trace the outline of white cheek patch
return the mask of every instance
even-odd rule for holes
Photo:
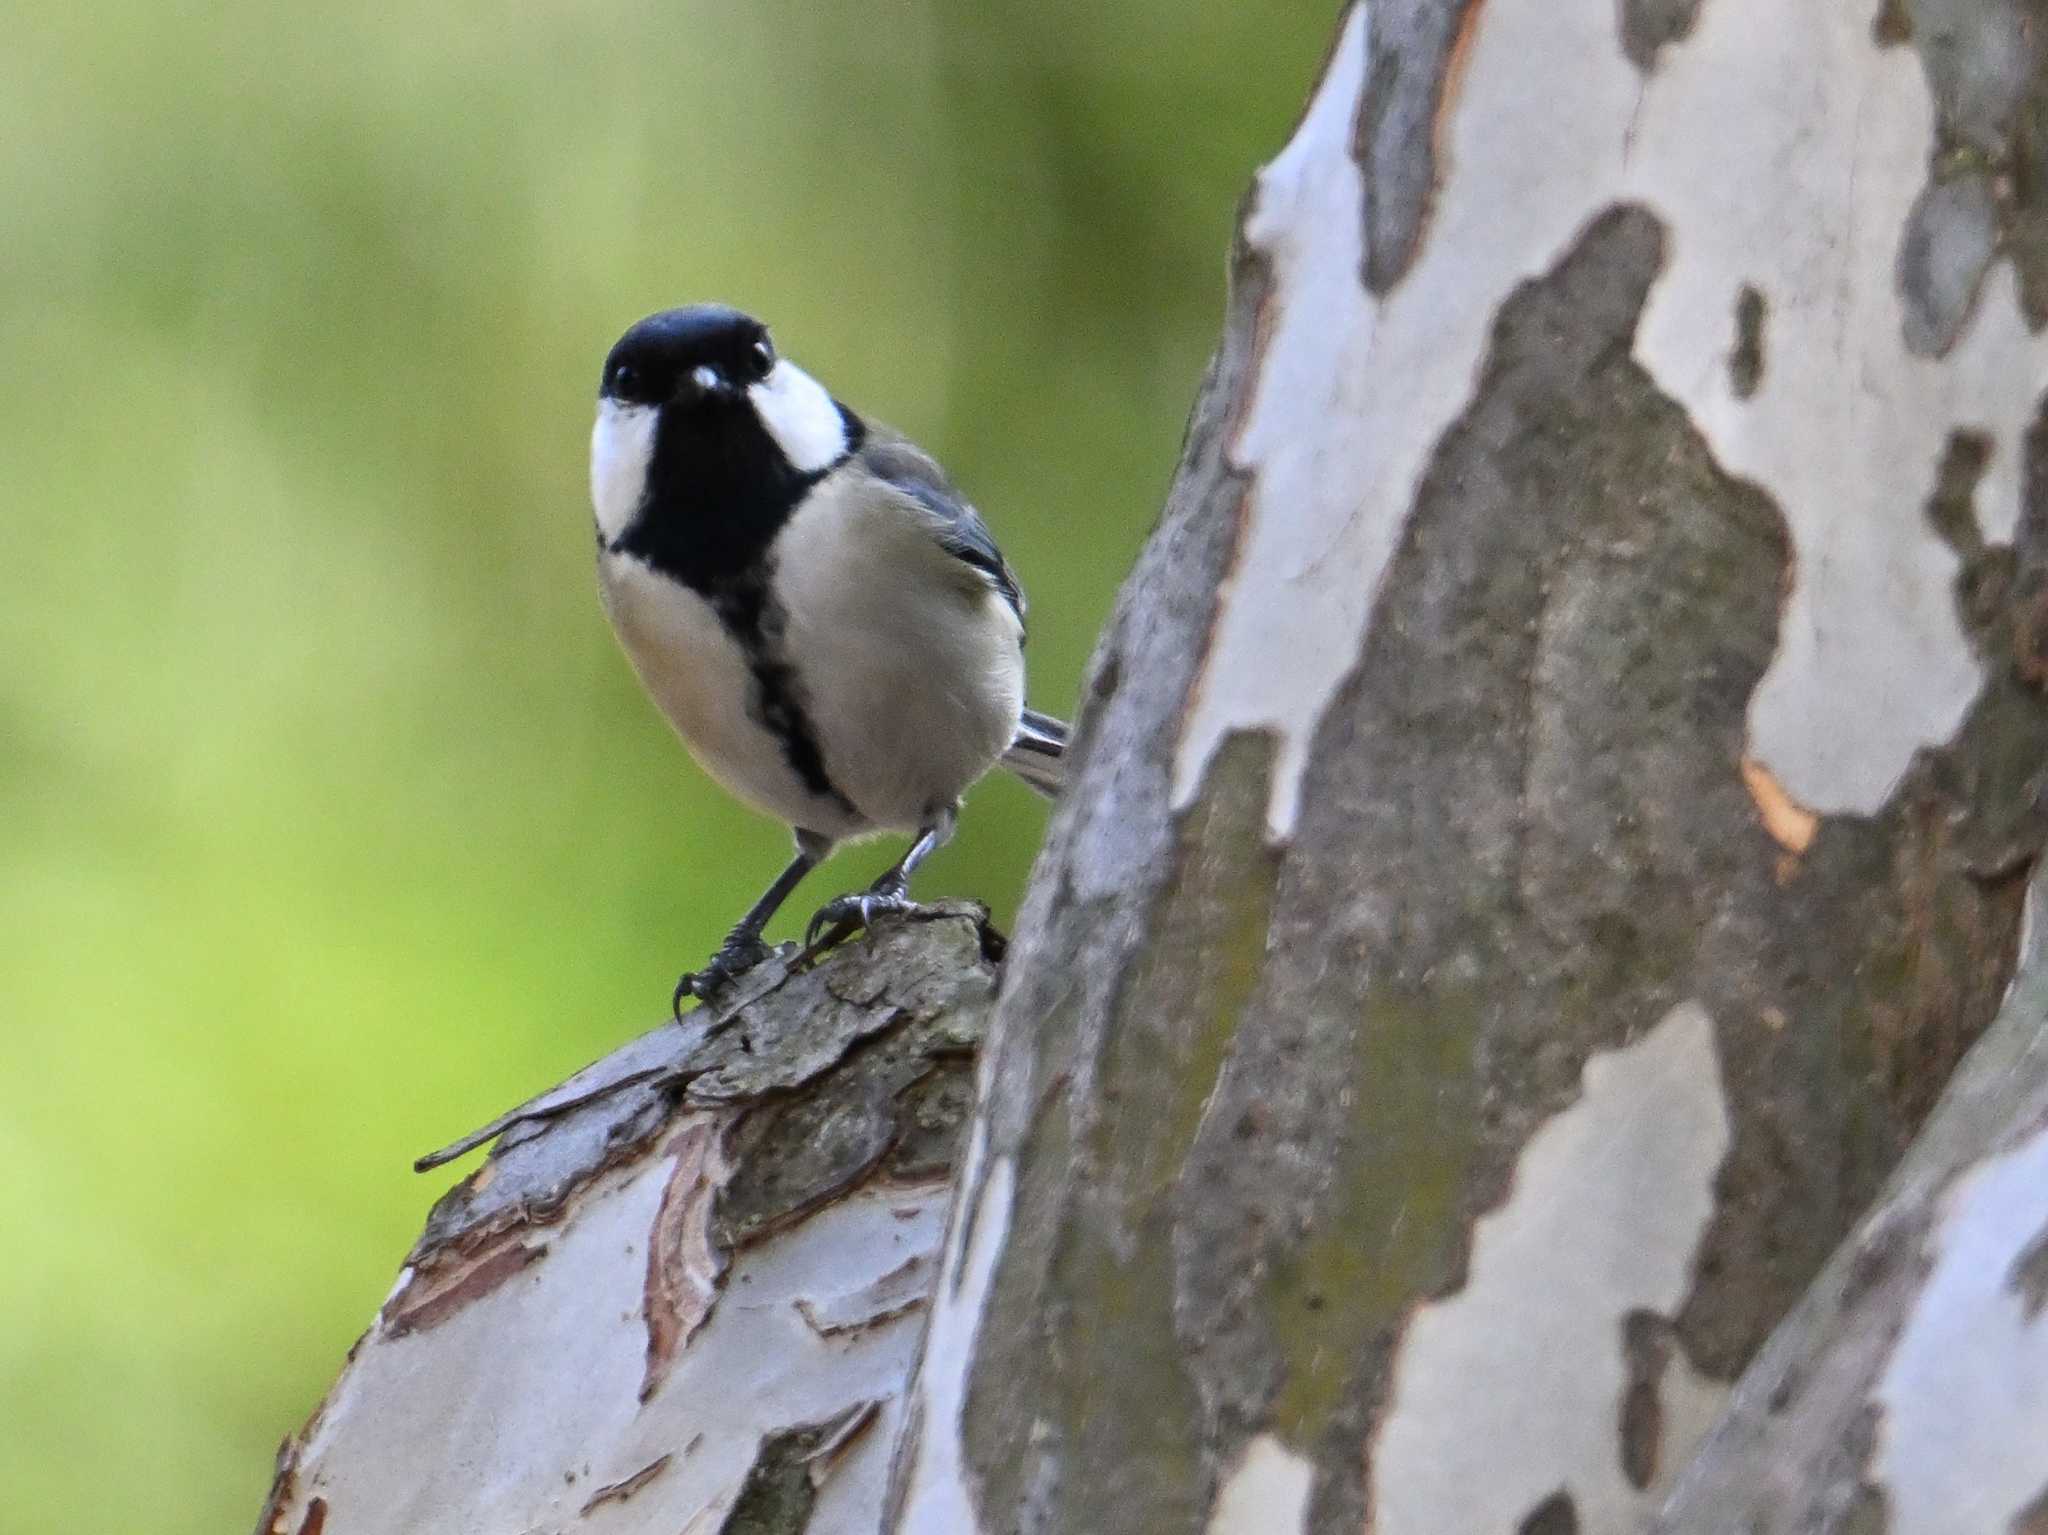
[[[839,408],[821,384],[790,362],[778,361],[766,379],[749,387],[748,395],[762,422],[794,469],[803,474],[819,473],[837,462],[847,451],[847,432]]]
[[[630,529],[646,492],[647,475],[653,452],[659,412],[656,406],[628,404],[608,399],[600,400],[592,437],[590,476],[592,504],[598,527],[608,544]]]

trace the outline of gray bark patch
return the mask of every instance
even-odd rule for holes
[[[1204,1495],[1198,1406],[1182,1380],[1172,1340],[1171,1291],[1146,1298],[1137,1281],[1167,1275],[1129,1274],[1131,1205],[1090,1156],[1093,1116],[1150,1113],[1150,1093],[1173,1088],[1157,1070],[1126,1086],[1138,1096],[1090,1110],[1078,1107],[1126,1011],[1125,983],[1152,941],[1147,922],[1185,871],[1185,833],[1167,811],[1177,724],[1189,702],[1227,572],[1239,553],[1246,484],[1226,456],[1266,334],[1262,319],[1271,281],[1264,263],[1240,241],[1234,252],[1231,317],[1191,419],[1180,472],[1160,523],[1124,589],[1085,688],[1070,782],[1087,777],[1092,792],[1063,799],[1054,816],[1041,869],[1019,918],[989,1071],[989,1156],[1014,1158],[1016,1185],[1010,1228],[981,1323],[962,1432],[968,1464],[991,1528],[1115,1529],[1140,1497],[1149,1531],[1199,1530]],[[1116,1437],[1093,1424],[1105,1410],[1063,1387],[1069,1329],[1078,1315],[1109,1329],[1136,1322],[1122,1340],[1121,1364],[1132,1380],[1118,1401],[1140,1400],[1141,1430],[1183,1475],[1164,1478],[1116,1457]],[[1048,1310],[1051,1293],[1090,1274],[1101,1287],[1079,1286]],[[1169,1506],[1155,1500],[1159,1484],[1185,1491]],[[1263,787],[1243,787],[1248,803],[1265,804]]]
[[[1875,28],[1879,43],[1910,42],[1917,50],[1937,110],[1928,181],[1902,233],[1898,267],[1908,346],[1929,356],[1944,353],[1967,323],[1974,296],[1991,259],[2002,249],[2016,265],[2025,322],[2037,332],[2048,319],[2048,27],[2037,0],[1883,0]]]
[[[2048,1304],[2048,1229],[2043,1229],[2022,1251],[2011,1266],[2007,1278],[2008,1287],[2021,1297],[2026,1321],[2031,1324]]]
[[[1635,1488],[1646,1489],[1656,1478],[1661,1452],[1663,1428],[1662,1379],[1675,1347],[1670,1322],[1648,1311],[1631,1312],[1623,1322],[1623,1351],[1626,1379],[1619,1423],[1620,1457],[1625,1477]]]
[[[1979,432],[1963,430],[1950,433],[1936,471],[1934,488],[1926,504],[1926,520],[1960,560],[1967,562],[1983,554],[1985,542],[1973,502],[1976,488],[1989,461],[1993,445],[1989,437]]]
[[[781,1009],[746,1043],[748,1064],[785,1058],[799,1047],[788,1031],[830,1037],[832,1019],[843,1018],[851,1040],[838,1050],[834,1070],[821,1072],[798,1093],[773,1092],[750,1076],[736,1082],[720,1077],[718,1090],[761,1096],[732,1134],[727,1153],[736,1170],[717,1201],[713,1235],[725,1250],[759,1239],[878,1172],[910,1180],[950,1168],[972,1099],[972,1055],[993,1004],[996,981],[972,922],[948,920],[920,928],[886,928],[878,938],[842,952],[840,963],[800,980],[816,983],[820,997],[811,1007]]]
[[[1896,279],[1904,308],[1904,335],[1908,348],[1921,356],[1944,356],[1962,335],[1998,243],[1998,213],[1987,176],[1972,173],[1927,185],[1908,217],[1897,260]]]
[[[735,1502],[718,1529],[718,1535],[800,1535],[808,1528],[820,1485],[837,1455],[873,1422],[875,1403],[864,1403],[825,1422],[795,1426],[763,1439]]]
[[[1062,1506],[1101,1510],[1145,1506],[1147,1530],[1194,1529],[1201,1517],[1200,1411],[1182,1359],[1175,1307],[1174,1188],[1210,1101],[1212,1084],[1264,967],[1274,859],[1262,852],[1272,753],[1268,737],[1239,735],[1226,742],[1211,767],[1203,798],[1178,826],[1172,875],[1151,917],[1154,946],[1122,980],[1096,1070],[1107,1111],[1071,1126],[1064,1139],[1081,1165],[1114,1170],[1082,1195],[1088,1219],[1069,1225],[1049,1275],[1057,1293],[1090,1298],[1117,1347],[1071,1355],[1056,1373],[1044,1351],[978,1373],[966,1418],[1051,1416],[1063,1427]],[[989,1312],[1004,1315],[1028,1296],[999,1282]],[[1052,1528],[1108,1528],[1091,1519],[1054,1519]]]
[[[1975,491],[1990,460],[1993,445],[1989,437],[1977,431],[1961,430],[1950,432],[1924,512],[1928,523],[1959,560],[1954,592],[1962,629],[1981,659],[1999,665],[2018,643],[2014,628],[2019,559],[2015,548],[1990,544],[1985,539],[1975,506]]]
[[[2040,1493],[2015,1515],[2011,1523],[2009,1535],[2048,1535],[2048,1486],[2044,1486]]]
[[[1455,105],[1445,97],[1454,50],[1466,29],[1481,24],[1483,0],[1390,0],[1372,8],[1369,26],[1367,76],[1355,129],[1354,154],[1364,175],[1365,281],[1371,293],[1384,296],[1409,269],[1423,238],[1436,183],[1435,143],[1440,117]]]
[[[1754,396],[1762,382],[1765,366],[1765,325],[1768,309],[1763,294],[1752,285],[1744,284],[1738,292],[1735,308],[1735,342],[1730,354],[1729,365],[1731,389],[1736,398],[1747,400]]]
[[[1577,1535],[1579,1524],[1574,1503],[1568,1492],[1560,1490],[1538,1504],[1518,1526],[1517,1535]]]
[[[1838,1525],[1838,1535],[1885,1535],[1889,1528],[1889,1512],[1887,1502],[1881,1489],[1871,1484],[1860,1484],[1854,1490]]]
[[[1647,73],[1654,69],[1659,48],[1688,36],[1696,21],[1701,0],[1618,0],[1620,33],[1624,54],[1637,69]]]

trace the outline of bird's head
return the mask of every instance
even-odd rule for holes
[[[715,489],[742,498],[791,493],[842,460],[855,444],[859,425],[814,378],[778,354],[766,325],[737,309],[707,303],[655,313],[630,327],[610,350],[601,375],[591,461],[592,497],[600,532],[608,542],[621,536],[668,487],[686,490],[694,502]]]

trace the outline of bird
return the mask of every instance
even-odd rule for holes
[[[681,975],[671,1001],[678,1018],[686,996],[708,1003],[770,954],[761,933],[803,879],[841,844],[893,831],[911,838],[903,855],[868,888],[825,902],[806,929],[806,939],[922,910],[908,895],[912,873],[953,834],[963,792],[999,762],[1048,798],[1061,788],[1070,731],[1059,719],[1024,706],[1026,596],[982,518],[928,453],[845,404],[777,349],[767,326],[739,309],[709,303],[658,311],[627,328],[604,359],[592,434],[590,480],[601,601],[633,671],[699,766],[737,799],[792,829],[795,855],[702,966]]]

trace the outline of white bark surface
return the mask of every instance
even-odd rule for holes
[[[1532,1135],[1517,1166],[1510,1198],[1476,1225],[1469,1280],[1459,1293],[1421,1309],[1402,1344],[1374,1467],[1375,1529],[1389,1535],[1508,1528],[1557,1489],[1556,1467],[1584,1468],[1565,1485],[1581,1522],[1593,1528],[1634,1529],[1658,1506],[1663,1486],[1632,1487],[1614,1450],[1613,1416],[1628,1387],[1622,1332],[1608,1320],[1636,1311],[1674,1315],[1690,1285],[1698,1244],[1713,1213],[1713,1182],[1730,1140],[1710,1022],[1687,1003],[1633,1044],[1588,1062],[1583,1097]],[[1687,1443],[1713,1422],[1726,1390],[1696,1377],[1681,1358],[1663,1382],[1670,1438]],[[1557,1394],[1540,1418],[1526,1419],[1529,1381],[1547,1381]],[[1560,1373],[1557,1360],[1583,1360],[1584,1370]],[[1500,1457],[1504,1443],[1523,1446],[1516,1459]]]
[[[565,1112],[515,1123],[488,1161],[448,1197],[333,1391],[284,1453],[262,1529],[277,1535],[571,1531],[867,1535],[876,1528],[908,1378],[936,1271],[950,1191],[946,1159],[966,1104],[965,1067],[993,989],[970,919],[894,932],[768,994],[714,1037],[700,1020],[656,1030],[539,1101],[543,1105],[617,1084]],[[943,1076],[958,1079],[952,1096],[925,1091]]]
[[[2018,516],[2022,433],[2048,365],[2048,340],[2022,323],[2010,267],[1994,265],[1956,350],[1938,359],[1908,348],[1895,273],[1898,237],[1928,172],[1935,112],[1914,51],[1873,46],[1870,14],[1858,6],[1707,0],[1695,29],[1645,78],[1620,50],[1614,0],[1492,0],[1468,8],[1435,132],[1441,166],[1424,249],[1401,285],[1382,299],[1360,287],[1362,175],[1351,150],[1376,8],[1354,5],[1299,131],[1258,179],[1243,238],[1271,264],[1270,340],[1231,459],[1250,479],[1242,545],[1175,761],[1175,804],[1187,803],[1216,744],[1231,730],[1272,727],[1282,740],[1271,815],[1276,835],[1289,831],[1309,741],[1365,630],[1375,592],[1437,440],[1466,402],[1495,311],[1515,284],[1549,269],[1598,210],[1624,201],[1650,208],[1670,231],[1668,262],[1638,331],[1635,354],[1703,430],[1727,470],[1761,484],[1785,511],[1798,553],[1779,652],[1752,705],[1752,750],[1799,802],[1820,810],[1875,810],[1917,749],[1951,734],[1979,679],[1950,597],[1956,560],[1918,514],[1917,494],[1950,429],[1968,424],[1995,444],[1976,503],[1986,536],[2008,538]],[[1765,299],[1770,358],[1757,394],[1740,399],[1730,383],[1733,296],[1747,284]]]

